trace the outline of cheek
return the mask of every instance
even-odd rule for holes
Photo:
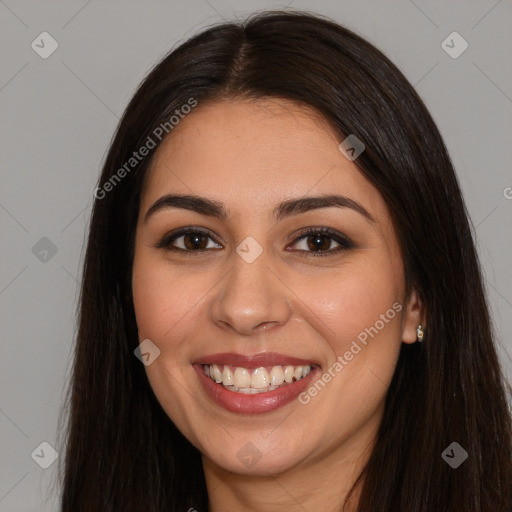
[[[179,333],[184,332],[193,320],[194,316],[201,307],[202,298],[206,296],[208,291],[212,286],[206,276],[193,273],[182,268],[173,268],[164,262],[143,255],[135,259],[132,282],[133,300],[140,337],[148,338],[163,343],[171,338],[180,339]]]
[[[330,355],[325,370],[301,397],[301,403],[307,406],[317,418],[324,418],[318,424],[321,437],[334,439],[351,435],[361,429],[381,409],[386,392],[393,375],[401,344],[400,323],[402,308],[400,290],[400,274],[396,274],[389,266],[375,265],[365,265],[357,268],[353,267],[337,274],[336,280],[332,276],[309,283],[307,287],[307,305],[314,314],[317,329]]]
[[[133,299],[137,324],[139,331],[139,343],[148,338],[159,347],[160,355],[152,364],[144,367],[152,389],[157,399],[171,420],[177,425],[181,432],[193,442],[197,442],[193,427],[193,410],[190,406],[190,394],[184,391],[187,380],[194,379],[194,372],[189,363],[188,357],[190,334],[198,326],[197,315],[205,314],[200,302],[211,287],[204,276],[199,280],[199,274],[173,268],[160,257],[160,261],[141,250],[134,260],[132,284]]]
[[[399,333],[399,312],[402,307],[399,302],[401,285],[400,274],[386,261],[381,261],[376,264],[372,262],[366,265],[346,266],[339,273],[331,273],[323,278],[317,277],[304,288],[302,296],[307,297],[307,304],[315,316],[322,334],[337,355],[349,349],[353,340],[365,341],[365,332],[368,339],[376,336],[375,329],[387,337],[396,337]],[[368,334],[369,329],[374,336]]]

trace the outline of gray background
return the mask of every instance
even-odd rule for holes
[[[0,512],[57,511],[58,489],[47,495],[56,475],[57,462],[43,470],[30,456],[43,440],[57,448],[57,421],[70,367],[72,342],[75,332],[75,309],[86,233],[98,172],[121,113],[144,74],[172,47],[208,25],[226,18],[241,17],[253,11],[286,6],[263,1],[206,0],[166,1],[52,1],[0,0],[0,39],[2,51],[0,82],[2,185],[0,192],[0,219],[2,235],[0,278],[0,301],[3,340],[0,367]],[[299,1],[291,1],[289,9],[305,9],[324,14],[363,35],[389,56],[415,86],[438,124],[453,159],[474,225],[502,360],[510,379],[512,372],[512,340],[506,335],[512,331],[512,198],[511,145],[512,123],[512,30],[512,4],[510,0],[450,1],[393,0]],[[470,44],[467,50],[455,60],[446,53],[440,43],[455,30]],[[58,48],[47,60],[40,57],[30,45],[45,30],[58,42]],[[49,245],[48,238],[57,250],[56,254],[40,252]],[[446,43],[460,49],[458,41]]]

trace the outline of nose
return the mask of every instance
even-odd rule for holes
[[[218,293],[213,301],[211,313],[213,322],[224,328],[228,327],[243,335],[249,335],[276,325],[285,325],[293,314],[290,289],[270,267],[265,251],[254,261],[249,264],[235,253],[232,269],[222,281],[218,289]]]

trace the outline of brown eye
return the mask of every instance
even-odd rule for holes
[[[164,236],[156,245],[156,247],[171,251],[179,251],[184,254],[203,253],[208,251],[211,249],[223,248],[216,243],[213,237],[209,232],[197,229],[187,228]],[[213,248],[210,242],[211,240],[213,243]]]
[[[184,246],[190,250],[199,249],[204,250],[207,245],[207,239],[208,237],[202,234],[198,233],[190,233],[183,236]]]
[[[347,236],[329,228],[321,227],[319,228],[310,228],[300,233],[301,236],[295,240],[293,245],[297,247],[299,251],[305,253],[306,256],[326,256],[338,253],[341,251],[350,249],[356,246]],[[333,243],[338,245],[333,248],[332,245]]]
[[[313,251],[326,250],[330,249],[332,239],[330,237],[320,234],[312,235],[307,237],[307,243],[309,248]]]

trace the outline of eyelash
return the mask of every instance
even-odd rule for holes
[[[337,249],[324,251],[306,251],[300,250],[298,251],[308,253],[308,257],[323,257],[336,254],[342,251],[354,248],[355,244],[347,237],[336,231],[325,227],[306,228],[300,232],[293,242],[295,244],[303,239],[316,234],[326,235],[340,245]],[[213,249],[199,249],[197,250],[183,249],[172,246],[171,243],[177,239],[188,234],[196,234],[208,236],[213,239],[216,244],[218,244],[213,234],[209,231],[204,229],[191,226],[166,235],[154,246],[157,248],[162,249],[167,251],[180,252],[187,256],[194,256],[211,251]]]

